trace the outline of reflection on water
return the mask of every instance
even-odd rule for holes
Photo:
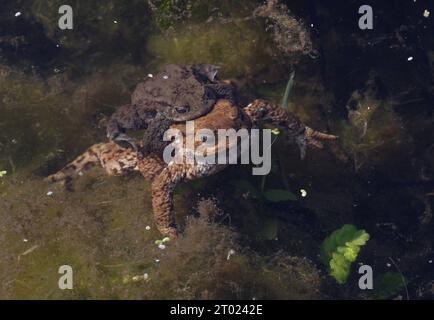
[[[284,298],[407,298],[432,298],[433,223],[432,219],[434,162],[432,98],[433,94],[432,68],[434,55],[432,39],[432,17],[425,18],[423,4],[394,1],[374,4],[377,20],[373,32],[363,32],[357,28],[357,1],[319,3],[300,1],[287,2],[292,15],[252,1],[184,1],[176,7],[169,1],[153,1],[151,8],[142,1],[108,1],[104,7],[78,0],[69,2],[75,11],[75,30],[58,31],[58,1],[23,1],[2,1],[0,8],[0,282],[0,298],[188,298]],[[137,177],[107,177],[98,170],[92,170],[77,181],[72,192],[66,192],[59,186],[47,186],[42,179],[60,168],[92,144],[105,140],[104,122],[116,107],[126,103],[135,84],[166,63],[190,63],[205,62],[221,65],[222,76],[234,79],[239,87],[243,104],[256,97],[280,101],[291,70],[297,71],[289,107],[309,126],[339,135],[339,143],[322,151],[309,151],[305,160],[300,160],[296,150],[279,140],[273,145],[273,170],[267,178],[251,177],[249,167],[235,166],[217,175],[180,186],[176,193],[177,212],[185,230],[183,238],[159,247],[155,242],[161,238],[153,224],[148,183]],[[355,265],[346,285],[339,285],[330,278],[318,257],[320,244],[326,236],[347,222],[365,230],[372,236],[356,261],[371,265],[375,274],[398,273],[406,278],[406,287],[389,294],[359,291]],[[74,266],[74,291],[60,291],[57,286],[59,265]],[[267,189],[285,189],[296,195],[297,201],[272,202],[262,196]]]

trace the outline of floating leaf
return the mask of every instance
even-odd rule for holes
[[[377,282],[378,284],[375,289],[376,293],[376,297],[379,299],[386,299],[399,293],[406,285],[406,281],[400,273],[386,272],[388,273],[381,274]]]
[[[269,189],[264,192],[264,197],[269,201],[274,202],[297,201],[297,197],[292,193],[286,190],[282,189]]]
[[[346,224],[341,228],[335,231],[324,240],[321,246],[321,258],[324,264],[328,266],[329,274],[336,279],[339,284],[345,283],[350,273],[351,264],[356,260],[362,246],[364,246],[369,239],[369,234],[364,230],[359,230],[353,225]]]
[[[1,178],[7,174],[7,171],[3,170],[4,171],[0,171],[0,178]]]

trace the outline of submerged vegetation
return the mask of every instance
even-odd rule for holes
[[[330,275],[335,278],[337,282],[342,284],[346,282],[350,273],[351,264],[356,260],[362,246],[364,246],[369,239],[369,234],[364,230],[358,230],[354,225],[344,225],[343,227],[335,231],[322,242],[321,249],[321,257],[324,264],[328,266]]]
[[[4,298],[97,298],[192,299],[207,298],[262,299],[267,298],[306,299],[319,297],[320,283],[319,272],[309,260],[278,252],[267,255],[260,255],[241,245],[234,230],[217,222],[219,217],[218,207],[212,199],[201,199],[198,204],[199,218],[188,217],[182,237],[175,242],[164,242],[164,247],[155,245],[155,239],[159,239],[160,235],[153,225],[152,213],[149,204],[144,207],[143,198],[136,195],[148,193],[148,187],[144,187],[141,178],[127,179],[109,178],[94,175],[83,178],[75,193],[65,194],[60,188],[52,189],[52,194],[47,195],[46,186],[40,181],[13,181],[1,186],[0,192],[3,200],[0,208],[1,230],[0,247],[2,254],[0,295]],[[75,271],[74,291],[55,290],[58,278],[57,267],[64,264],[72,265]]]
[[[431,34],[423,28],[430,19],[422,17],[420,3],[400,4],[390,11],[388,3],[378,4],[379,27],[368,36],[352,28],[354,1],[307,5],[304,1],[166,1],[107,1],[104,7],[78,0],[69,2],[76,10],[75,31],[66,33],[56,29],[59,1],[20,1],[1,1],[0,38],[0,257],[0,298],[207,299],[327,299],[346,298],[383,299],[432,298],[434,294],[432,272],[434,253],[432,212],[434,184],[434,150],[431,137],[434,127],[432,110],[434,49]],[[215,176],[181,185],[176,191],[176,207],[184,232],[178,241],[164,240],[154,227],[148,183],[139,177],[107,177],[97,168],[80,177],[71,192],[41,182],[92,144],[105,140],[104,123],[116,107],[128,102],[134,85],[166,63],[190,63],[203,62],[221,65],[221,76],[233,79],[239,88],[241,105],[255,98],[268,98],[297,114],[309,127],[339,135],[339,142],[321,151],[308,151],[303,161],[296,146],[287,145],[276,131],[273,146],[271,173],[265,177],[253,177],[245,166],[231,167]],[[355,261],[372,266],[374,273],[374,290],[360,291]],[[57,290],[58,266],[66,264],[74,266],[74,290]],[[403,29],[396,21],[409,21]]]

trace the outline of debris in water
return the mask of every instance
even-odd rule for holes
[[[145,230],[149,231],[151,229],[149,225],[145,227]]]
[[[166,237],[161,240],[157,240],[156,239],[155,244],[158,246],[165,243],[170,241],[170,238],[168,237]]]
[[[301,197],[306,197],[307,195],[307,191],[304,189],[300,189]]]
[[[18,11],[18,12],[15,13],[15,17],[18,17],[22,15],[22,13]]]
[[[161,245],[158,245],[158,248],[162,250],[163,250],[167,247],[163,244],[159,244]]]
[[[430,16],[430,11],[426,9],[425,8],[423,15],[426,19],[427,18]]]
[[[35,245],[33,246],[27,250],[22,253],[18,255],[18,260],[19,262],[21,257],[29,254],[39,247],[38,245]]]
[[[54,193],[52,191],[48,191],[47,194],[47,196],[50,196]]]
[[[413,61],[414,58],[412,56],[408,57],[407,61],[408,60],[409,61]]]
[[[125,284],[129,284],[127,283],[134,282],[145,281],[149,279],[149,277],[148,273],[144,273],[143,275],[138,275],[130,277],[131,276],[124,276],[122,282]]]
[[[271,133],[275,135],[279,135],[280,132],[278,128],[275,128],[271,130]]]
[[[227,260],[229,260],[231,256],[235,254],[235,250],[231,249],[228,251]]]
[[[0,172],[0,178],[1,178],[7,174],[7,171],[5,170],[1,171]]]

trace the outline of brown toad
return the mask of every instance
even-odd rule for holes
[[[98,164],[104,168],[109,175],[121,175],[136,171],[141,173],[145,179],[151,180],[152,202],[153,212],[156,226],[162,234],[173,238],[179,235],[175,219],[173,200],[173,195],[176,185],[182,182],[212,175],[225,168],[226,164],[180,163],[165,163],[161,153],[152,153],[143,157],[137,152],[129,148],[122,148],[113,142],[94,144],[84,153],[58,172],[48,177],[46,181],[65,183],[72,180],[74,176],[90,167]],[[195,129],[207,128],[214,131],[222,128],[229,129],[252,128],[260,123],[268,124],[281,130],[286,133],[286,137],[292,142],[297,143],[300,147],[311,146],[322,149],[321,141],[334,140],[338,137],[318,132],[304,125],[297,117],[280,107],[263,100],[256,100],[243,109],[239,108],[230,101],[222,99],[218,101],[209,113],[195,120]],[[185,134],[185,121],[171,126],[177,128]]]

